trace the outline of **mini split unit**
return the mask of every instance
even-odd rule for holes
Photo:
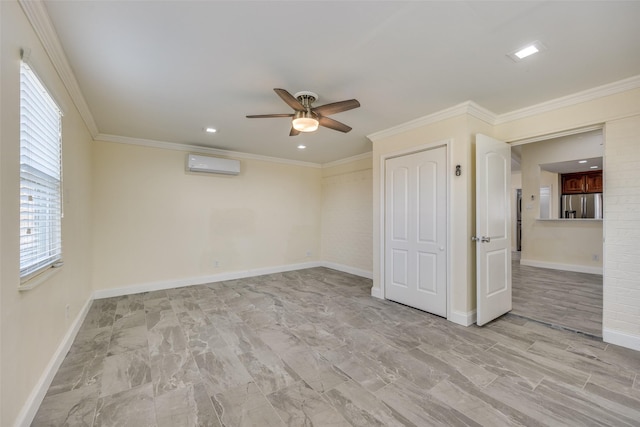
[[[188,171],[195,172],[210,173],[217,174],[238,175],[240,172],[240,160],[227,159],[191,154],[189,154],[187,158],[187,167]]]

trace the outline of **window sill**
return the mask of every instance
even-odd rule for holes
[[[54,266],[48,268],[41,273],[31,278],[25,282],[19,285],[18,290],[21,292],[29,291],[37,287],[48,280],[57,273],[62,270],[62,266],[58,267],[52,267]]]

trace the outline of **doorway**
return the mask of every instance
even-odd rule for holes
[[[598,337],[602,337],[602,263],[603,243],[602,216],[587,208],[580,214],[581,203],[575,203],[573,207],[562,206],[572,199],[586,202],[591,199],[602,200],[601,189],[592,191],[586,188],[576,190],[576,194],[569,198],[565,193],[573,190],[563,183],[567,178],[597,171],[602,175],[603,136],[602,129],[596,128],[579,133],[541,140],[513,147],[514,157],[521,168],[514,168],[514,182],[521,182],[521,249],[515,238],[512,246],[513,296],[513,308],[512,313],[554,326]],[[516,195],[513,199],[515,212],[518,200]],[[514,220],[513,229],[518,226]]]

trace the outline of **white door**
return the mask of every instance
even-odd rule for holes
[[[511,219],[510,194],[511,162],[510,145],[481,134],[476,134],[476,236],[474,236],[477,252],[477,325],[483,325],[511,310],[512,306],[511,267]]]
[[[386,160],[385,169],[385,298],[435,314],[446,317],[447,309],[446,242],[447,238],[446,181],[446,146]]]

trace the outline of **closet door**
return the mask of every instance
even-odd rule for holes
[[[385,160],[385,298],[438,315],[446,317],[447,313],[447,201],[446,146]]]

